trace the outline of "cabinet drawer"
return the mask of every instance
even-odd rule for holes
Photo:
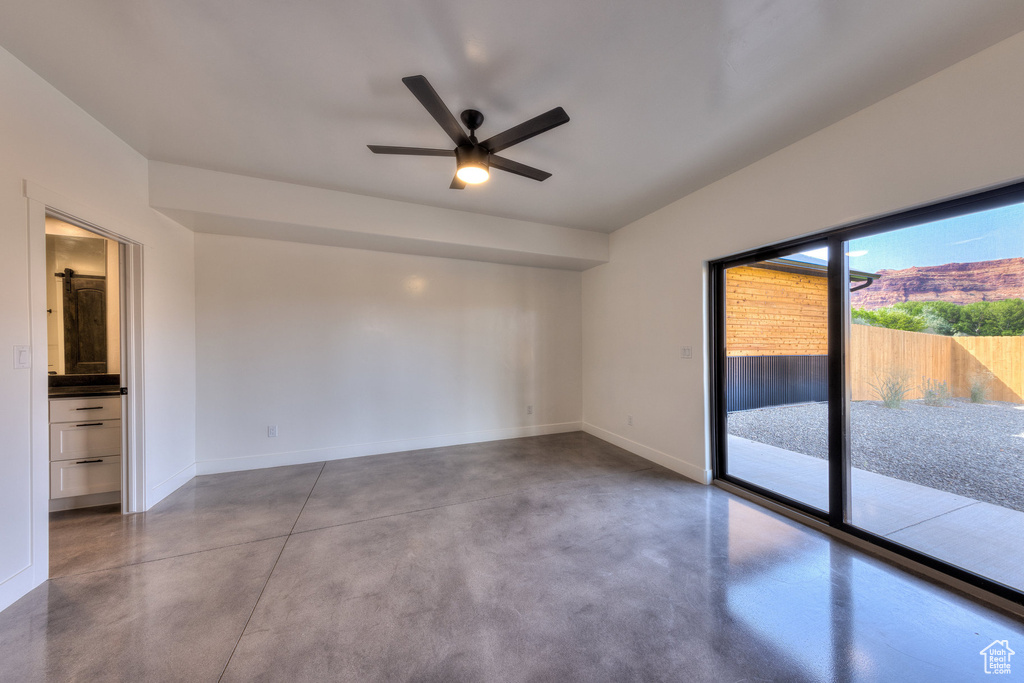
[[[50,461],[90,458],[120,455],[122,442],[120,419],[112,420],[84,420],[80,422],[58,423],[50,425]]]
[[[51,498],[59,498],[121,490],[121,459],[118,455],[109,457],[51,462],[50,470]]]
[[[76,398],[70,399],[49,399],[49,423],[66,422],[94,422],[102,420],[121,419],[121,396],[112,396],[110,397]]]

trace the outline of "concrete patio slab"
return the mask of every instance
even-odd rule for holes
[[[893,533],[977,503],[973,499],[871,472],[854,468],[851,481],[852,512],[851,523],[879,535],[888,536]]]
[[[922,550],[933,556],[987,576],[1002,583],[1019,589],[1024,588],[1024,513],[982,502],[978,502],[889,535],[890,539],[907,546]]]
[[[826,460],[767,445],[737,436],[728,435],[728,474],[739,478],[824,511],[828,509],[828,464]]]
[[[852,472],[853,508],[852,522],[882,536],[977,502],[969,498],[854,468]],[[729,435],[729,470],[730,474],[822,510],[828,509],[828,464],[826,460]]]

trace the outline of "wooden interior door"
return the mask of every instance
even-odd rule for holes
[[[68,267],[64,272],[63,299],[65,347],[65,374],[105,374],[107,370],[106,289],[106,278],[102,276],[89,276],[77,275]]]

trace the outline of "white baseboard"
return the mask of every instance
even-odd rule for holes
[[[579,421],[562,423],[511,428],[369,443],[305,450],[196,461],[196,474],[202,475],[326,461],[380,454],[450,446],[506,439],[578,431],[583,427]]]
[[[710,469],[698,467],[666,453],[656,450],[594,425],[584,422],[582,426],[583,431],[613,444],[695,481],[707,485],[712,482],[712,473]]]
[[[192,463],[170,477],[150,489],[146,492],[145,506],[146,510],[150,509],[156,504],[195,477],[197,473],[197,467],[196,463]]]
[[[33,584],[33,567],[29,565],[0,584],[0,611],[4,610],[29,592],[38,585],[45,581],[45,577],[41,580]]]

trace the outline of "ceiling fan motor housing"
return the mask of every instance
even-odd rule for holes
[[[478,145],[465,145],[456,148],[457,168],[468,165],[475,166],[481,166],[486,169],[490,166],[489,152]]]

